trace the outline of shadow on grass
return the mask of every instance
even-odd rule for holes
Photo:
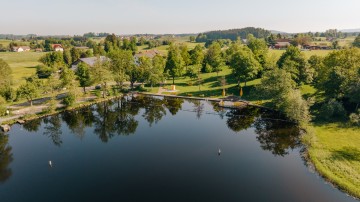
[[[360,161],[360,150],[359,150],[355,147],[343,147],[343,148],[339,150],[333,151],[332,152],[331,158],[335,160],[339,160],[356,161]]]
[[[29,66],[31,67],[26,67],[24,68],[32,69],[36,69],[38,67],[36,66]]]

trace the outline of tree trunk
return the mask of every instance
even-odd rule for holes
[[[85,95],[86,93],[86,87],[84,85],[83,89]]]
[[[245,78],[245,88],[247,85],[247,80]]]
[[[173,84],[174,86],[174,82],[175,76],[173,76]]]
[[[104,85],[103,94],[103,98],[107,97],[106,96],[107,87],[107,83],[105,81]]]

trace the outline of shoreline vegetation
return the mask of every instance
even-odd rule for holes
[[[142,37],[123,38],[113,35],[94,40],[84,37],[82,41],[52,38],[33,42],[37,46],[42,46],[47,53],[24,52],[20,53],[0,53],[0,116],[8,106],[20,105],[12,109],[17,110],[29,105],[38,109],[33,111],[30,106],[20,121],[39,118],[59,113],[66,110],[72,110],[119,97],[122,93],[138,91],[145,94],[209,100],[218,100],[227,96],[240,98],[247,104],[273,109],[282,113],[295,122],[307,133],[301,137],[307,151],[307,160],[312,163],[319,174],[339,188],[355,197],[360,198],[360,124],[360,112],[359,108],[360,98],[360,37],[340,38],[340,34],[335,30],[334,40],[328,42],[327,37],[318,37],[310,33],[291,36],[271,35],[256,38],[257,33],[247,35],[246,43],[238,38],[232,40],[228,39],[210,40],[203,34],[191,36],[189,41],[183,37],[177,38],[167,36],[163,38],[149,39]],[[268,48],[276,45],[276,41],[289,41],[289,46],[281,50]],[[51,49],[51,44],[64,44],[64,52],[56,52]],[[309,50],[302,47],[316,47],[321,43],[326,43],[327,50]],[[35,99],[47,96],[49,102],[32,105]],[[82,96],[80,90],[92,87],[96,86],[88,95]],[[82,58],[96,58],[96,60],[88,64],[78,61]],[[82,52],[75,47],[80,46],[88,46],[91,50]],[[7,125],[18,121],[17,119],[5,121]],[[21,45],[9,42],[12,46]],[[14,76],[13,81],[9,75]]]

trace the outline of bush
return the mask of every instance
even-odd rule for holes
[[[49,105],[48,107],[44,109],[44,112],[49,113],[51,113],[55,111],[57,106],[57,101],[53,98],[51,99],[50,99],[48,103]]]
[[[4,99],[5,98],[6,101],[14,101],[16,98],[16,91],[8,85],[5,86],[0,89],[0,97],[1,95]]]
[[[325,121],[334,120],[340,120],[345,119],[346,115],[346,111],[344,108],[342,103],[334,99],[332,99],[327,102],[328,103],[323,104],[319,112],[319,118],[322,120],[327,120]]]
[[[0,98],[0,116],[2,116],[6,115],[6,107],[4,106],[6,102],[6,101],[1,95]]]
[[[354,113],[350,114],[349,119],[349,120],[351,124],[356,126],[360,126],[360,111],[359,109],[357,113]]]
[[[295,122],[300,123],[304,124],[310,121],[309,106],[308,102],[302,98],[301,93],[299,90],[293,90],[295,91],[291,91],[283,96],[283,101],[280,106],[280,111],[282,111],[286,116],[292,120],[297,121]]]
[[[75,94],[68,94],[68,96],[67,94],[65,98],[64,96],[63,103],[63,104],[67,106],[71,106],[75,103],[76,99],[76,98]]]
[[[38,65],[36,68],[36,73],[39,79],[40,78],[49,78],[53,72],[52,68],[48,67],[44,65]]]

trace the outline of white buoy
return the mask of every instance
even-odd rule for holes
[[[218,150],[218,155],[222,154],[221,153],[221,149]]]
[[[52,161],[49,161],[49,166],[52,167]]]

